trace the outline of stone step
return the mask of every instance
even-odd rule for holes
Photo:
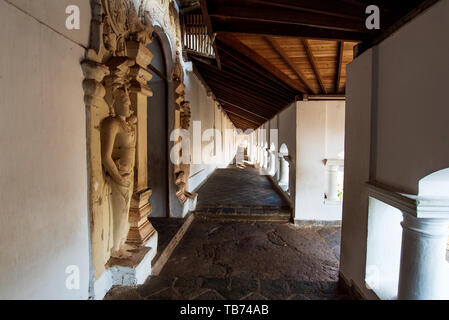
[[[289,222],[291,217],[290,207],[272,207],[230,206],[216,206],[212,207],[204,206],[198,206],[194,212],[195,216],[212,220],[246,221],[261,221],[284,222]]]
[[[340,289],[338,282],[332,281],[277,280],[257,279],[221,278],[172,278],[160,276],[151,276],[143,285],[136,287],[117,287],[112,289],[105,298],[106,300],[123,299],[173,300],[353,300],[354,298]]]

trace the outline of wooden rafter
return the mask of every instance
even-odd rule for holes
[[[306,12],[317,13],[325,15],[345,18],[350,19],[359,20],[361,16],[363,17],[364,10],[366,6],[362,8],[361,4],[357,4],[351,3],[332,0],[308,1],[310,0],[295,0],[291,1],[279,0],[272,0],[268,1],[260,0],[246,0],[246,2],[264,6],[280,8],[291,10],[298,10]]]
[[[260,78],[248,78],[246,73],[231,72],[226,70],[228,68],[223,68],[220,72],[217,67],[209,63],[205,65],[205,62],[195,58],[192,59],[196,61],[204,67],[211,70],[209,71],[216,74],[220,73],[221,78],[231,82],[236,82],[236,79],[242,87],[247,88],[252,87],[257,90],[261,90],[261,96],[266,95],[275,97],[283,92],[280,92],[278,88],[272,88],[267,86],[260,82],[259,84]]]
[[[259,120],[267,121],[269,119],[265,117],[260,115],[260,113],[253,112],[247,109],[245,109],[224,99],[220,98],[218,98],[218,99],[222,105],[232,106],[233,107],[242,110],[242,111],[253,115],[259,118]]]
[[[310,63],[314,71],[316,79],[319,84],[321,89],[324,94],[327,94],[327,91],[322,80],[322,77],[320,71],[318,67],[313,53],[310,47],[307,39],[302,39],[302,42],[304,47],[307,54],[308,60]]]
[[[226,58],[226,67],[234,72],[241,74],[244,74],[254,80],[262,81],[266,86],[279,90],[279,94],[289,95],[289,94],[298,92],[298,90],[281,80],[276,77],[266,69],[262,67],[258,64],[252,61],[247,57],[240,54],[238,51],[234,50],[230,47],[224,47],[223,44],[220,44],[220,48],[222,56]],[[298,82],[296,83],[301,86],[305,93],[305,88]]]
[[[299,92],[306,93],[304,86],[290,78],[274,66],[267,60],[235,38],[229,35],[220,35],[219,39],[232,47],[247,57],[261,66],[268,71],[274,76],[291,87],[295,89]]]
[[[242,20],[237,23],[228,21],[220,17],[216,17],[213,21],[213,31],[220,34],[223,33],[233,33],[254,34],[270,36],[277,36],[296,37],[323,40],[363,41],[371,39],[371,35],[369,33],[330,29],[326,28],[320,28],[301,25],[292,25],[280,23],[261,21],[255,22]]]
[[[311,93],[316,94],[315,90],[312,87],[308,80],[305,76],[300,69],[285,52],[279,44],[274,38],[266,37],[264,37],[265,41],[276,51],[284,62],[288,64],[288,65],[291,69],[298,77],[305,87],[307,88],[308,92],[313,92]]]
[[[233,114],[233,115],[246,121],[254,124],[255,125],[259,125],[260,123],[261,122],[255,121],[247,117],[241,115],[240,113],[230,110],[230,108],[224,105],[222,105],[222,108],[228,113]]]
[[[229,118],[234,124],[237,128],[240,128],[245,130],[250,128],[254,128],[258,126],[259,125],[252,124],[243,119],[242,118],[230,113],[225,110],[224,110],[228,116]]]
[[[342,60],[343,55],[344,43],[343,41],[339,41],[338,43],[337,50],[337,58],[336,69],[335,88],[335,93],[338,94],[339,92],[340,82],[341,78]]]
[[[211,19],[220,18],[229,22],[238,23],[242,21],[278,23],[293,25],[298,25],[321,28],[325,28],[348,31],[355,31],[364,33],[368,33],[365,24],[364,16],[362,13],[357,19],[351,18],[324,15],[319,13],[293,10],[276,7],[271,7],[256,5],[251,5],[240,0],[236,1],[227,1],[223,3],[217,2],[209,6],[209,15]]]

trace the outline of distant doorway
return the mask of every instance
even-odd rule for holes
[[[148,180],[149,186],[152,190],[152,195],[150,200],[153,210],[151,217],[169,217],[169,187],[168,176],[169,172],[168,141],[168,105],[167,107],[168,88],[166,54],[164,50],[160,39],[156,33],[153,42],[146,47],[153,53],[153,58],[148,69],[153,76],[148,84],[153,92],[153,96],[148,98],[147,108],[148,114],[147,118],[148,132]]]

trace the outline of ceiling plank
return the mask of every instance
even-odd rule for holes
[[[257,101],[256,104],[264,101],[266,102],[265,106],[266,106],[273,111],[277,112],[279,110],[276,106],[282,104],[282,100],[274,101],[266,101],[263,97],[263,99],[258,98],[257,94],[252,93],[242,89],[238,86],[234,86],[230,85],[224,81],[219,81],[218,79],[214,79],[208,78],[206,80],[212,88],[213,91],[216,87],[217,88],[226,92],[230,94],[237,95],[242,97],[247,96]]]
[[[317,80],[323,93],[327,95],[327,91],[323,83],[321,74],[316,62],[314,55],[310,47],[307,39],[302,39],[302,42],[304,47],[307,54],[308,59],[313,69]]]
[[[243,111],[251,114],[265,121],[269,120],[269,119],[259,114],[260,113],[253,112],[247,109],[245,109],[237,105],[226,100],[227,99],[218,98],[218,100],[222,103],[220,104],[225,104],[243,110]]]
[[[288,24],[332,29],[336,30],[355,31],[366,33],[373,33],[365,27],[365,16],[362,11],[358,19],[349,19],[341,17],[324,15],[319,13],[299,11],[289,9],[254,5],[250,6],[243,1],[233,2],[226,1],[225,3],[212,2],[210,6],[209,15],[211,19],[220,18],[230,22],[238,23],[243,20],[250,21],[255,23],[260,22],[266,22]]]
[[[275,97],[282,94],[279,89],[268,87],[262,84],[259,78],[252,79],[248,79],[245,74],[240,74],[236,72],[229,72],[224,69],[224,65],[222,65],[222,71],[218,70],[218,68],[213,65],[205,63],[200,60],[193,58],[194,63],[200,64],[202,68],[208,69],[210,70],[205,72],[211,72],[217,75],[228,81],[236,83],[238,82],[241,86],[259,91],[260,89],[262,92],[262,94],[266,94],[270,96],[274,96]]]
[[[221,42],[219,45],[220,52],[225,60],[226,67],[233,69],[233,71],[237,70],[246,74],[250,74],[258,78],[263,79],[265,85],[280,88],[286,92],[296,95],[299,91],[293,87],[281,80],[276,77],[269,71],[240,53],[234,49],[228,46]],[[295,82],[304,92],[306,91],[305,87],[299,82]]]
[[[219,35],[219,39],[235,49],[264,68],[272,74],[277,78],[291,87],[297,90],[298,92],[305,93],[303,86],[296,81],[290,78],[278,69],[267,60],[251,49],[245,45],[236,38],[226,34],[227,35]]]
[[[288,65],[306,87],[309,93],[311,92],[314,94],[318,93],[312,88],[312,87],[308,80],[305,76],[300,69],[285,52],[279,44],[274,38],[266,37],[264,37],[265,41],[278,53],[284,62],[288,64]]]
[[[222,99],[219,99],[220,104],[224,107],[238,114],[243,115],[247,118],[257,122],[259,123],[262,122],[262,123],[268,121],[268,119],[250,111],[244,108],[228,103]]]
[[[245,0],[245,2],[272,7],[294,10],[299,10],[307,12],[317,13],[331,16],[340,17],[357,20],[364,16],[366,5],[364,6],[357,4],[331,0],[309,1],[311,0],[272,0],[268,1],[260,0]]]
[[[260,124],[258,125],[253,124],[248,122],[245,120],[230,113],[225,110],[224,110],[229,118],[234,124],[237,127],[245,130],[250,128],[254,128],[260,126]]]
[[[337,58],[336,69],[335,88],[335,93],[338,94],[339,92],[341,76],[342,63],[343,53],[344,43],[343,41],[339,41],[337,48]]]
[[[213,88],[217,98],[233,104],[238,105],[245,109],[262,116],[266,118],[270,118],[279,111],[277,110],[273,110],[269,105],[253,100],[249,97],[245,97],[240,95],[231,94],[216,87]]]
[[[231,33],[256,34],[270,36],[300,37],[305,38],[323,40],[339,40],[360,42],[361,41],[366,41],[372,38],[371,33],[361,32],[356,32],[313,27],[300,25],[291,25],[279,23],[266,22],[262,21],[256,23],[243,20],[238,23],[226,21],[227,20],[219,17],[214,17],[212,20],[212,26],[215,33]]]
[[[256,125],[260,125],[260,124],[265,122],[261,121],[256,121],[247,117],[242,115],[241,113],[233,111],[232,109],[227,106],[223,105],[222,106],[222,107],[225,111],[234,115],[244,120],[252,123]]]

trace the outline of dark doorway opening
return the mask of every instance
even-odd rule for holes
[[[153,96],[148,98],[147,108],[148,114],[147,118],[148,132],[148,180],[149,186],[152,190],[152,194],[150,201],[153,208],[152,217],[169,217],[169,193],[168,170],[169,166],[168,135],[168,108],[167,104],[168,98],[168,90],[166,53],[163,48],[160,38],[156,35],[152,43],[147,46],[149,50],[153,53],[153,58],[148,70],[152,73],[153,77],[148,84],[153,92]]]

